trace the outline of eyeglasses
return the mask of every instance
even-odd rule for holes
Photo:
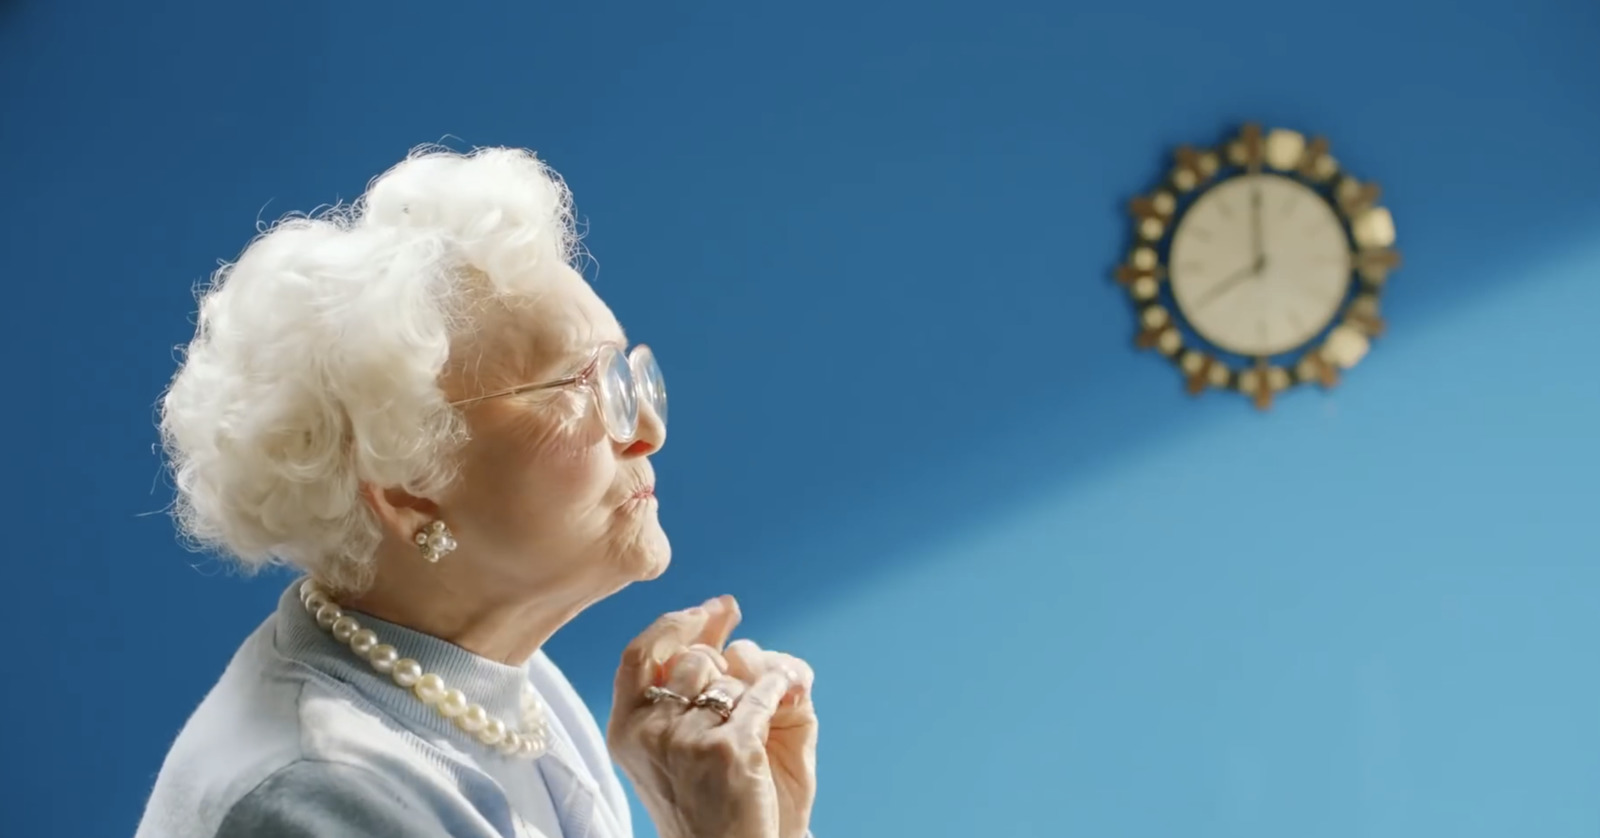
[[[609,342],[601,345],[581,370],[574,375],[554,381],[514,387],[452,402],[453,406],[465,406],[492,399],[538,391],[573,386],[583,387],[592,393],[609,435],[619,444],[630,444],[638,438],[640,398],[644,399],[664,426],[667,420],[667,394],[661,370],[651,349],[642,343],[625,355],[622,346]]]

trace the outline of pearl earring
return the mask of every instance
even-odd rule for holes
[[[417,532],[413,538],[423,558],[430,563],[435,563],[455,550],[458,545],[452,533],[442,520],[435,520]]]

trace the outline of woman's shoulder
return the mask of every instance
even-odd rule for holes
[[[439,804],[445,799],[399,777],[366,764],[314,758],[298,758],[280,766],[218,806],[193,808],[158,805],[163,801],[154,798],[138,831],[138,838],[190,836],[209,838],[280,838],[284,836],[379,835],[401,838],[441,838],[448,835],[472,835],[446,823],[452,806]]]
[[[273,651],[269,625],[248,640],[176,738],[160,770],[137,835],[141,838],[269,834],[430,834],[391,829],[383,823],[358,821],[348,829],[328,830],[315,819],[339,816],[367,817],[373,800],[387,801],[387,810],[407,810],[447,795],[454,783],[428,760],[404,730],[333,681]],[[427,818],[412,814],[412,821],[426,824]],[[286,800],[300,801],[286,809]]]

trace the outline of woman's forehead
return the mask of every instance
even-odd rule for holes
[[[597,345],[606,342],[626,342],[625,333],[611,310],[584,284],[581,293],[555,293],[542,297],[518,318],[514,327],[517,331],[511,338],[529,341],[540,353],[548,356],[553,363],[591,354]]]
[[[610,342],[626,344],[625,333],[610,309],[584,284],[579,293],[563,289],[514,302],[506,313],[511,316],[495,319],[491,334],[485,335],[486,361],[502,367],[498,374],[514,378],[555,377],[573,372],[573,367],[590,358],[600,344]]]

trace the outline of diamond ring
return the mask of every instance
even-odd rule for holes
[[[731,696],[723,690],[713,688],[705,691],[695,698],[692,703],[694,707],[714,710],[725,722],[730,718],[734,707],[734,702]]]

